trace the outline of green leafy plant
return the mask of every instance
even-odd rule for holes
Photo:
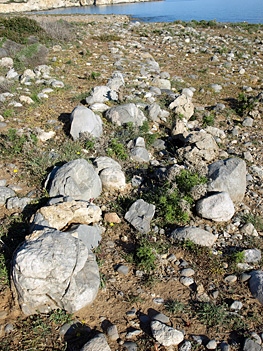
[[[227,308],[226,304],[218,305],[217,305],[213,303],[204,302],[200,302],[196,307],[197,307],[196,313],[199,319],[202,323],[208,327],[220,326],[224,323],[227,317],[226,306]]]
[[[204,116],[203,117],[203,125],[204,127],[209,126],[213,126],[215,122],[215,118],[214,114],[208,114]]]
[[[240,116],[244,116],[246,113],[250,112],[254,108],[257,101],[255,98],[247,96],[246,94],[242,92],[238,95],[237,102],[236,111]]]
[[[153,248],[149,242],[150,241],[145,240],[141,240],[136,250],[135,257],[135,261],[139,268],[144,270],[148,272],[152,271],[155,267],[156,256]]]
[[[207,181],[207,179],[206,178],[201,176],[197,173],[189,171],[190,170],[183,169],[176,177],[176,183],[180,192],[181,192],[186,195],[190,195],[190,192],[194,186],[201,184],[205,184]]]
[[[123,161],[128,159],[128,155],[123,144],[122,144],[118,139],[114,138],[110,140],[109,146],[106,151],[108,156],[111,157],[115,157],[118,159],[123,160]]]
[[[172,314],[177,315],[175,314],[180,314],[185,308],[185,304],[177,300],[167,300],[164,305],[166,310]]]
[[[21,44],[26,44],[28,41],[28,37],[32,35],[32,34],[37,35],[39,39],[46,42],[49,38],[44,29],[40,26],[38,22],[30,18],[23,16],[12,16],[7,18],[2,16],[0,19],[0,37],[6,38]]]
[[[8,270],[6,266],[5,258],[3,254],[0,254],[0,291],[6,287],[9,283],[9,279]]]

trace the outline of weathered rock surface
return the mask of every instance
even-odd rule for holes
[[[50,181],[49,194],[52,197],[63,195],[64,196],[69,196],[76,200],[82,200],[89,201],[94,198],[98,197],[101,193],[102,189],[101,181],[93,166],[83,159],[78,159],[69,162],[64,165],[58,169],[55,173],[53,177]]]
[[[101,334],[98,334],[83,346],[80,351],[111,351],[111,350],[104,335],[104,334],[99,333]]]
[[[103,189],[110,191],[123,191],[126,187],[126,180],[124,172],[122,171],[121,166],[118,162],[109,157],[99,157],[94,160],[94,162],[95,168],[99,175],[101,180]]]
[[[53,309],[60,308],[72,313],[89,304],[94,300],[97,294],[100,282],[99,273],[95,257],[87,248],[83,242],[75,238],[70,233],[64,233],[48,228],[42,236],[35,240],[26,241],[16,252],[13,259],[12,276],[18,295],[20,305],[23,312],[27,315],[33,314],[39,312],[46,313]]]
[[[217,237],[211,233],[205,230],[201,229],[197,227],[182,227],[184,228],[179,228],[174,230],[171,234],[171,238],[175,240],[189,240],[193,242],[198,245],[212,247],[215,242],[217,238]]]
[[[178,345],[180,343],[184,340],[184,334],[180,331],[175,329],[160,322],[156,320],[151,321],[151,328],[153,336],[161,345],[166,346]]]
[[[253,271],[249,274],[251,274],[251,278],[249,280],[249,287],[252,294],[262,305],[263,303],[263,271],[259,270],[255,270],[257,271]]]
[[[175,98],[175,100],[169,105],[169,109],[170,109],[174,110],[177,115],[181,115],[182,116],[186,119],[189,120],[192,116],[194,113],[194,106],[190,98],[184,94],[181,95]]]
[[[125,219],[130,223],[131,223],[133,227],[142,233],[148,233],[150,230],[150,222],[154,215],[155,211],[155,206],[144,201],[144,200],[140,199],[135,202],[132,205],[129,210],[125,215]]]
[[[225,191],[228,192],[233,202],[239,202],[243,200],[246,189],[246,164],[244,160],[237,158],[228,158],[228,159],[215,162],[208,166],[208,176],[210,180],[208,184],[208,191],[219,192]]]
[[[97,115],[91,110],[84,106],[78,105],[72,112],[70,118],[71,122],[71,126],[70,133],[74,140],[78,139],[84,134],[91,138],[99,138],[102,134],[103,133],[102,122],[101,118]]]
[[[4,186],[0,186],[0,205],[5,205],[5,204],[7,200],[8,199],[15,196],[16,195],[15,190],[14,192],[11,188]]]
[[[220,193],[216,193],[199,200],[196,204],[196,208],[197,214],[201,217],[215,221],[228,221],[234,216],[235,210],[232,200],[227,192],[222,192]]]
[[[67,202],[58,203],[53,205],[41,207],[34,216],[31,226],[32,231],[36,230],[43,229],[43,227],[49,227],[61,230],[70,225],[75,223],[84,224],[98,223],[101,219],[101,209],[97,206],[93,204],[83,201],[71,201]]]
[[[106,111],[105,117],[111,122],[116,125],[120,126],[129,122],[131,122],[135,125],[138,126],[142,126],[143,122],[147,119],[146,118],[141,110],[133,103],[129,103],[127,104],[121,105],[114,107],[113,107]]]

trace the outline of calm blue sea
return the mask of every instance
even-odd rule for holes
[[[195,20],[215,20],[218,22],[238,22],[259,23],[263,23],[263,0],[167,0],[163,1],[159,1],[112,5],[79,7],[65,8],[47,11],[43,11],[40,13],[53,14],[124,14],[132,16],[135,19],[146,22],[172,22],[176,20],[182,20],[186,21]]]

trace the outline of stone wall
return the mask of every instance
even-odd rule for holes
[[[145,1],[151,1],[149,0],[17,0],[10,2],[7,0],[0,0],[0,13],[15,13],[24,12],[45,10],[58,8],[65,7],[79,6],[98,5],[108,5],[118,3],[125,3]]]

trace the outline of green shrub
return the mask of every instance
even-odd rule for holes
[[[135,259],[136,263],[140,269],[142,269],[148,272],[152,271],[155,267],[156,256],[155,255],[153,248],[149,242],[150,241],[145,240],[141,240],[138,247],[137,247],[135,255]]]
[[[30,18],[23,16],[16,16],[12,17],[0,17],[0,37],[6,38],[10,40],[17,42],[15,43],[26,44],[28,41],[28,37],[32,35],[36,35],[41,40],[46,41],[49,39],[45,31],[38,23],[38,22]]]
[[[118,139],[114,138],[110,140],[109,146],[106,151],[108,156],[111,157],[116,157],[116,158],[124,161],[128,159],[128,155],[124,145],[118,140]]]

